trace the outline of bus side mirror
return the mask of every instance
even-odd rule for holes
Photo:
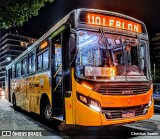
[[[63,72],[62,70],[63,76],[63,88],[64,96],[65,96],[69,93],[66,93],[72,91],[71,83],[72,85],[71,79],[72,81],[71,74],[71,60],[69,44],[70,36],[70,26],[66,26],[66,29],[63,31],[62,36],[62,62],[63,60],[62,65]]]

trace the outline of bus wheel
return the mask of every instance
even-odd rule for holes
[[[49,102],[47,101],[45,101],[42,105],[41,114],[43,119],[48,121],[52,121],[52,109]]]
[[[14,94],[12,99],[13,107],[16,111],[17,107],[16,102],[16,98]]]

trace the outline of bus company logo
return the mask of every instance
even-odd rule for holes
[[[122,91],[122,94],[131,94],[135,93],[131,90],[126,90],[128,91]]]

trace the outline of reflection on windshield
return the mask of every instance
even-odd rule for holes
[[[146,76],[147,68],[146,56],[147,52],[147,43],[143,41],[139,42],[137,38],[134,38],[112,34],[105,34],[105,38],[107,42],[105,45],[104,40],[102,37],[101,33],[98,33],[86,31],[79,31],[78,34],[78,50],[76,60],[76,72],[79,77],[87,78],[92,79],[103,77],[108,78],[115,76]],[[109,51],[109,57],[107,56]]]

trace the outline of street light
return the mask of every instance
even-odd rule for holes
[[[7,61],[11,61],[11,57],[7,57],[7,59],[6,57]]]

